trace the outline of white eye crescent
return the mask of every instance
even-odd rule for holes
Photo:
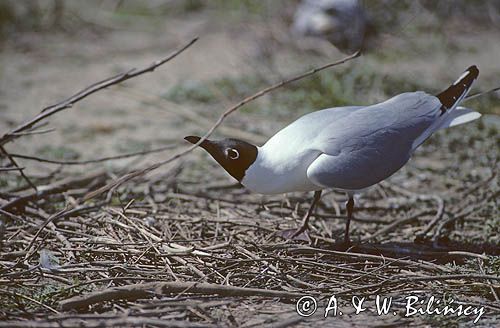
[[[234,149],[231,148],[226,150],[227,155],[230,159],[234,160],[238,159],[240,155],[238,151],[235,149]]]

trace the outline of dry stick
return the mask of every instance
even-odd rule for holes
[[[136,156],[143,155],[160,152],[167,150],[172,149],[176,147],[176,145],[168,145],[166,146],[150,150],[131,153],[119,155],[100,158],[96,159],[77,161],[62,161],[47,159],[24,155],[18,154],[9,154],[15,158],[20,158],[28,160],[32,160],[45,163],[65,165],[82,165],[107,161],[111,160],[122,159]]]
[[[479,209],[483,206],[485,202],[488,202],[499,197],[500,195],[500,190],[495,192],[488,197],[480,201],[476,204],[469,206],[458,213],[452,213],[448,219],[441,222],[436,229],[432,238],[433,242],[436,243],[440,235],[442,229],[449,224],[460,219],[464,218],[468,215]]]
[[[97,291],[63,300],[59,304],[59,308],[65,311],[75,309],[84,308],[97,303],[122,299],[133,300],[152,297],[156,295],[162,295],[178,293],[188,289],[190,293],[201,294],[215,294],[226,297],[236,296],[240,297],[245,296],[277,297],[280,298],[295,298],[301,296],[301,293],[296,293],[255,288],[246,288],[208,283],[188,282],[155,282],[151,283],[136,284],[110,288],[101,291]],[[403,282],[432,281],[465,279],[478,280],[496,280],[500,281],[500,277],[489,275],[467,274],[454,274],[450,275],[429,276],[415,277],[397,277],[374,284],[336,293],[339,294],[347,294],[353,291],[378,287],[388,283]]]
[[[363,286],[358,287],[343,291],[336,292],[336,295],[349,294],[363,290],[375,288],[380,288],[387,284],[405,282],[433,281],[454,280],[462,279],[479,280],[496,280],[500,281],[500,277],[496,276],[489,275],[469,274],[452,274],[448,275],[427,276],[411,277],[393,277],[395,278],[385,280],[381,282]]]
[[[0,290],[0,294],[6,294],[12,297],[20,297],[25,299],[36,304],[45,308],[54,313],[59,314],[59,312],[51,307],[37,300],[26,295],[24,295],[18,292],[14,293],[15,292],[11,292],[4,290]]]
[[[464,100],[464,101],[473,99],[486,94],[495,92],[500,90],[500,87],[498,87],[482,92],[478,92],[474,94],[467,96]]]
[[[444,212],[444,207],[445,207],[443,199],[437,196],[430,196],[435,199],[438,205],[438,208],[436,214],[433,219],[429,222],[422,232],[417,233],[417,238],[421,238],[425,237],[426,234],[431,231],[432,228],[442,219]]]
[[[44,108],[41,113],[36,116],[32,119],[22,124],[11,131],[3,135],[0,139],[0,147],[18,137],[18,133],[30,128],[35,124],[60,111],[71,107],[76,103],[90,95],[108,87],[125,81],[148,72],[154,71],[155,69],[171,60],[184,51],[197,41],[199,38],[194,38],[182,47],[166,57],[152,63],[147,67],[140,69],[132,69],[127,72],[110,77],[95,83],[89,86],[63,101],[51,106]]]
[[[48,222],[48,227],[52,230],[56,237],[58,239],[66,246],[64,247],[71,249],[72,247],[71,243],[67,239],[64,234],[57,230],[57,228],[53,222]],[[50,216],[41,209],[37,209],[39,210],[28,211],[37,215],[38,215],[44,219],[44,220],[48,220]],[[71,260],[75,258],[74,252],[72,250],[68,250],[68,259]]]
[[[29,252],[31,248],[34,244],[36,240],[45,227],[54,220],[64,214],[65,214],[68,209],[67,205],[64,209],[54,214],[46,219],[35,234],[28,245],[25,249],[26,254],[25,259],[27,259],[33,255]]]
[[[85,176],[74,179],[70,177],[56,182],[52,184],[45,186],[38,191],[29,192],[22,195],[4,204],[0,208],[3,210],[8,210],[17,206],[23,205],[32,200],[44,198],[56,193],[60,193],[72,188],[79,186],[83,186],[94,181],[97,181],[105,178],[107,174],[105,171],[99,171],[99,172],[90,174]]]
[[[372,234],[372,235],[362,239],[363,242],[365,242],[373,239],[381,235],[383,235],[393,230],[398,226],[412,221],[422,216],[427,215],[434,213],[434,211],[430,210],[426,211],[423,211],[409,217],[405,217],[401,219],[395,221]]]
[[[423,232],[418,233],[416,238],[422,238],[441,220],[444,213],[444,200],[437,195],[424,195],[415,193],[407,190],[394,184],[385,183],[385,186],[408,197],[414,197],[418,200],[424,200],[422,201],[431,200],[435,200],[439,208],[436,210],[436,214],[429,224],[424,228]]]
[[[153,108],[161,109],[163,113],[174,114],[190,121],[203,128],[210,128],[211,126],[210,122],[198,112],[189,110],[183,106],[156,95],[152,95],[122,85],[119,90],[118,88],[112,91],[133,100],[148,105]],[[256,133],[246,131],[230,126],[222,126],[218,128],[222,134],[238,138],[252,140],[257,142],[261,142],[265,141],[264,136]]]
[[[10,268],[1,271],[8,271],[20,265],[22,261],[26,261],[32,257],[37,251],[41,246],[41,244],[31,252],[30,251],[36,240],[45,227],[55,220],[78,211],[86,207],[78,207],[71,205],[66,205],[65,208],[47,218],[36,233],[31,240],[29,244],[24,250],[25,254],[24,258],[19,258],[17,262],[13,264]]]
[[[26,131],[17,133],[13,133],[11,134],[17,136],[32,135],[44,134],[49,133],[55,131],[55,129],[54,128],[50,128],[52,129],[38,130]]]
[[[227,116],[228,116],[246,104],[263,96],[268,93],[286,85],[304,78],[331,67],[337,66],[360,56],[360,52],[359,51],[342,59],[319,67],[280,82],[261,90],[253,95],[246,98],[224,112],[215,123],[199,141],[183,151],[161,162],[156,163],[143,169],[130,172],[113,181],[107,185],[85,195],[80,201],[84,202],[121,185],[137,177],[141,176],[158,168],[179,158],[184,156],[192,151],[200,145],[205,140],[223,123]]]
[[[253,288],[246,288],[208,283],[188,282],[155,282],[153,283],[136,284],[110,288],[100,291],[92,292],[84,295],[76,296],[62,301],[58,304],[61,310],[68,310],[82,308],[98,303],[121,299],[134,300],[142,298],[150,298],[156,295],[176,294],[188,288],[190,293],[201,294],[216,294],[227,297],[234,296],[254,296],[284,298],[291,298],[300,297],[299,293]]]
[[[0,147],[0,151],[7,156],[10,161],[18,170],[21,175],[29,185],[33,188],[36,193],[37,189],[37,188],[32,182],[24,173],[23,171],[14,159],[5,149],[1,144]]]
[[[300,247],[288,247],[288,251],[293,254],[294,253],[310,253],[321,254],[319,253],[341,256],[354,257],[364,259],[384,260],[389,260],[397,264],[410,266],[414,266],[429,270],[437,270],[443,272],[451,272],[452,269],[430,262],[424,261],[418,262],[410,260],[399,258],[395,258],[383,256],[350,252],[346,252],[329,250],[322,249],[306,246]]]
[[[278,268],[270,263],[264,259],[259,258],[257,255],[246,249],[238,245],[234,245],[235,248],[252,259],[261,262],[277,274],[280,275],[284,276],[284,277],[304,286],[311,288],[315,288],[316,286],[307,282],[301,280],[289,274],[283,274]]]
[[[203,328],[219,327],[221,326],[207,323],[190,322],[185,320],[179,320],[158,318],[154,318],[145,316],[117,315],[113,318],[109,319],[103,318],[104,314],[100,314],[99,318],[93,319],[79,318],[75,315],[75,319],[53,320],[54,321],[28,320],[4,321],[0,322],[0,327],[17,328],[23,328],[27,327],[36,328],[49,328],[72,327],[98,328],[107,327],[141,327],[174,328]]]
[[[497,293],[494,287],[493,286],[491,281],[489,281],[488,285],[496,301],[500,303],[500,298]],[[478,265],[483,275],[486,274],[483,267],[482,263],[484,262],[479,259],[478,260]]]
[[[24,167],[0,167],[0,172],[17,171],[21,171],[25,169]]]
[[[11,218],[12,219],[17,220],[21,222],[22,221],[24,221],[23,218],[20,217],[7,211],[4,211],[4,210],[0,208],[0,214],[2,214]]]

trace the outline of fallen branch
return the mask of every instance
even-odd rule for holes
[[[471,100],[483,95],[491,93],[498,91],[500,91],[500,87],[496,87],[489,90],[481,92],[478,92],[471,95],[468,95],[464,100],[464,101]]]
[[[36,193],[37,189],[35,185],[32,182],[25,174],[21,168],[10,154],[6,151],[4,147],[0,145],[0,152],[4,154],[9,160],[14,167],[16,167],[21,175],[28,184],[29,186],[33,188]]]
[[[79,318],[77,317],[64,320],[48,322],[40,322],[40,320],[26,320],[8,321],[0,322],[0,327],[17,328],[24,328],[28,327],[35,328],[49,328],[72,327],[98,328],[105,327],[154,327],[177,328],[219,327],[216,325],[204,323],[189,322],[185,320],[167,320],[143,316],[139,317],[134,316],[116,315],[115,318],[109,319],[93,319]]]
[[[93,292],[83,295],[77,296],[64,300],[59,303],[59,308],[64,311],[83,308],[87,307],[91,305],[108,301],[113,301],[122,299],[131,300],[135,300],[143,298],[150,298],[156,295],[165,295],[186,292],[194,294],[216,294],[220,296],[229,297],[234,296],[238,297],[249,296],[255,296],[279,298],[293,298],[302,296],[298,293],[255,288],[248,288],[214,284],[210,283],[184,282],[154,282],[152,283],[136,284],[110,288],[100,291]]]
[[[18,158],[52,164],[69,165],[82,165],[107,161],[111,160],[122,159],[136,156],[143,155],[160,152],[167,150],[172,149],[176,147],[175,145],[169,145],[151,150],[142,151],[114,156],[110,156],[96,159],[89,160],[75,161],[61,161],[41,158],[37,157],[18,154],[9,154],[14,158]]]
[[[153,108],[161,109],[163,113],[167,113],[177,115],[186,120],[188,120],[201,127],[207,129],[211,127],[211,123],[207,120],[205,116],[198,112],[187,108],[158,95],[151,94],[128,87],[122,85],[121,87],[112,91],[121,96],[136,101],[141,104],[149,106]],[[266,140],[264,136],[256,133],[242,130],[241,129],[229,126],[221,126],[218,131],[230,137],[245,139],[257,142],[263,142]]]
[[[340,251],[328,250],[306,246],[297,247],[293,246],[287,246],[286,249],[291,254],[328,254],[336,256],[341,256],[353,258],[367,259],[381,261],[391,261],[395,264],[408,267],[413,266],[431,271],[452,272],[450,268],[433,263],[424,261],[419,262],[406,259],[402,258],[395,258],[386,256],[369,254],[351,252],[349,251]]]
[[[500,281],[500,277],[491,275],[477,274],[451,274],[449,275],[423,276],[411,277],[403,276],[405,277],[396,277],[389,279],[385,280],[381,282],[363,286],[343,291],[337,292],[336,295],[349,294],[363,290],[377,288],[390,284],[406,282],[415,282],[432,281],[461,280],[480,280],[478,281],[487,280],[493,280]],[[463,284],[463,281],[460,281],[460,284]]]
[[[24,167],[0,167],[0,172],[16,171],[20,171],[24,170]]]
[[[28,202],[41,199],[53,194],[63,192],[72,188],[77,188],[88,185],[90,183],[103,182],[107,175],[106,171],[102,171],[90,174],[82,177],[72,178],[72,177],[61,180],[46,186],[39,186],[38,191],[31,191],[23,194],[1,206],[2,210],[11,212],[15,207],[19,210],[23,208]]]
[[[168,62],[187,49],[198,40],[198,38],[194,38],[185,45],[164,58],[156,61],[144,68],[140,69],[132,69],[127,72],[110,77],[95,83],[87,87],[68,98],[56,104],[47,107],[42,110],[40,114],[20,125],[11,131],[3,135],[0,139],[0,147],[20,136],[19,133],[28,129],[37,123],[63,110],[71,107],[76,103],[90,95],[108,87],[125,81],[143,74],[149,72],[153,71],[160,66]]]
[[[382,228],[369,236],[362,239],[363,242],[368,242],[366,241],[372,240],[381,235],[385,235],[389,232],[394,230],[395,228],[399,226],[413,221],[417,219],[422,216],[434,213],[434,211],[430,210],[432,211],[426,210],[428,211],[423,211],[409,217],[405,217],[398,220],[394,221],[390,224]]]

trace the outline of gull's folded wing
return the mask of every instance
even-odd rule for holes
[[[437,98],[422,92],[415,92],[401,94],[382,103],[366,107],[353,113],[344,119],[334,122],[326,127],[311,146],[323,153],[309,166],[306,177],[314,183],[322,186],[350,190],[357,190],[366,188],[392,175],[406,163],[412,154],[414,142],[422,136],[434,123],[441,113],[441,104]]]

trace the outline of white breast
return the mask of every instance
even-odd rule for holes
[[[253,192],[264,194],[272,194],[285,193],[295,191],[309,191],[322,189],[322,187],[315,185],[308,180],[307,175],[307,168],[321,152],[313,151],[300,152],[292,154],[285,154],[284,152],[274,153],[268,148],[260,147],[256,161],[247,170],[245,175],[241,183]],[[286,161],[279,160],[282,158],[286,159]]]
[[[352,113],[362,107],[356,106],[344,107],[327,109],[307,114],[298,119],[278,132],[262,146],[258,148],[258,155],[256,160],[247,170],[241,183],[251,191],[264,194],[273,194],[297,191],[311,191],[324,188],[314,184],[307,178],[307,169],[310,165],[322,152],[315,145],[316,138],[330,123]]]

